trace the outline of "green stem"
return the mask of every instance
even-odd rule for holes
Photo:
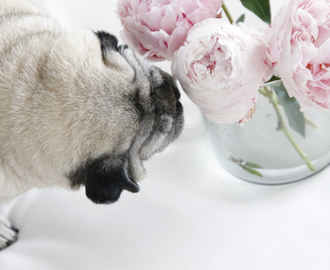
[[[308,157],[297,143],[291,134],[285,123],[279,107],[279,102],[278,104],[277,96],[266,86],[259,90],[260,93],[268,98],[272,104],[276,112],[279,122],[279,129],[282,130],[285,135],[296,150],[300,156],[304,161],[308,167],[311,171],[316,171],[316,169],[312,164],[309,158]]]
[[[222,5],[223,11],[224,11],[230,23],[233,24],[233,22],[234,22],[232,17],[223,0]]]
[[[306,123],[307,124],[311,126],[316,129],[319,129],[320,127],[320,125],[316,122],[314,121],[309,117],[304,114],[304,118]]]

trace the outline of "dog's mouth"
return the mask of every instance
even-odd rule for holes
[[[68,177],[71,181],[73,187],[84,185],[86,190],[87,197],[95,203],[100,204],[107,204],[112,203],[118,200],[123,190],[129,191],[136,194],[140,189],[135,180],[129,172],[130,162],[129,153],[125,153],[117,156],[106,155],[96,158],[90,158],[70,173]]]

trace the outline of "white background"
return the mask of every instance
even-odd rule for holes
[[[83,188],[78,193],[55,188],[40,191],[32,190],[1,210],[20,230],[19,241],[9,248],[0,252],[0,270],[46,270],[50,269],[59,270],[75,269],[102,270],[168,270],[269,269],[330,269],[330,172],[329,167],[308,180],[281,186],[261,186],[242,181],[229,174],[218,164],[208,143],[198,109],[183,95],[182,99],[185,110],[186,124],[182,136],[162,153],[158,154],[146,163],[147,177],[140,185],[141,191],[135,195],[125,191],[117,204],[105,206],[95,205],[86,198]],[[116,0],[31,0],[47,11],[66,28],[71,31],[83,28],[94,30],[105,30],[118,36],[121,23],[114,12]],[[229,0],[227,5],[236,20],[245,10],[238,0]],[[250,12],[246,12],[246,24],[261,27],[266,26]],[[285,0],[272,0],[273,15]],[[169,63],[160,63],[163,70],[170,71]]]

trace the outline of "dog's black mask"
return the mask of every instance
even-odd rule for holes
[[[127,153],[114,158],[107,156],[95,159],[88,159],[85,164],[82,165],[69,175],[69,179],[76,185],[85,185],[87,197],[97,204],[107,204],[112,203],[118,200],[123,190],[127,190],[134,193],[139,192],[139,185],[128,175],[127,162]]]

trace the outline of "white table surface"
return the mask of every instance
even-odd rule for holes
[[[313,177],[293,184],[278,186],[264,186],[252,184],[238,179],[228,173],[218,164],[208,143],[199,111],[183,94],[186,122],[182,136],[164,151],[146,162],[147,177],[140,185],[141,191],[135,195],[124,191],[119,202],[112,205],[96,205],[87,199],[82,188],[79,192],[72,192],[57,188],[42,190],[32,190],[16,199],[8,206],[1,207],[1,212],[8,216],[20,230],[18,242],[0,253],[0,270],[65,270],[69,269],[90,270],[165,270],[272,269],[330,269],[330,168],[326,169]],[[105,30],[117,35],[121,28],[120,21],[114,13],[116,0],[30,0],[46,10],[70,31],[83,28],[95,30]],[[226,3],[236,19],[244,11],[239,0],[232,0]],[[264,27],[263,23],[247,11],[247,24]],[[272,0],[273,14],[285,0]],[[169,63],[160,63],[161,67],[169,71]]]

